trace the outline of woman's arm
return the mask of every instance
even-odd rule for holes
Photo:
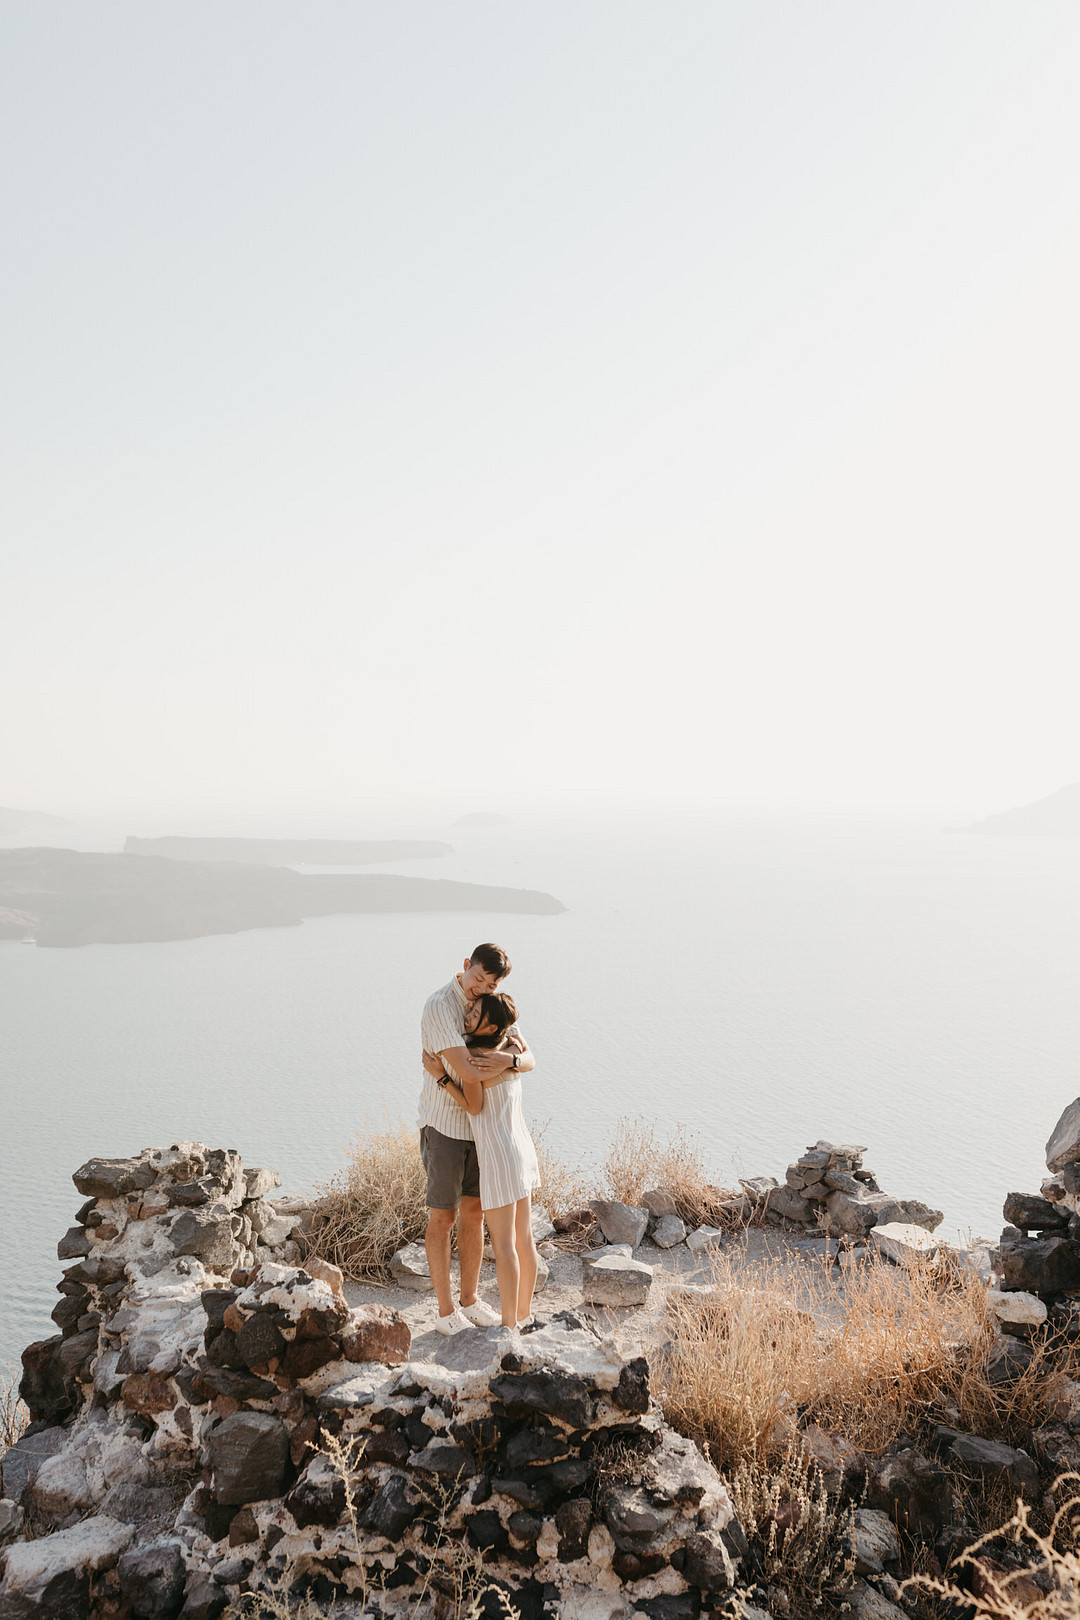
[[[481,1113],[483,1105],[483,1086],[477,1082],[467,1081],[462,1085],[448,1077],[442,1089],[462,1108],[472,1116]]]

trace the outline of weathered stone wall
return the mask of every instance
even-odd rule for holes
[[[304,1209],[270,1202],[274,1174],[244,1169],[237,1153],[186,1143],[126,1160],[91,1160],[73,1178],[87,1200],[59,1249],[67,1260],[56,1317],[61,1333],[26,1350],[22,1391],[34,1422],[2,1462],[0,1619],[167,1616],[210,1620],[244,1595],[284,1582],[340,1604],[338,1614],[440,1614],[466,1566],[481,1561],[485,1578],[509,1591],[521,1615],[674,1620],[706,1613],[733,1584],[742,1539],[723,1481],[694,1445],[668,1429],[649,1393],[649,1370],[568,1312],[532,1330],[477,1329],[447,1341],[431,1361],[412,1361],[408,1323],[386,1306],[349,1309],[336,1268],[300,1257]]]

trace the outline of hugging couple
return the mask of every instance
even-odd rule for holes
[[[524,1119],[520,1074],[532,1070],[536,1061],[518,1030],[513,999],[497,989],[512,965],[500,947],[488,942],[475,948],[458,975],[426,1001],[421,1026],[425,1075],[418,1116],[421,1155],[427,1176],[426,1204],[429,1212],[425,1244],[430,1273],[438,1301],[437,1331],[448,1336],[471,1327],[524,1326],[530,1321],[538,1261],[531,1223],[531,1195],[540,1183],[536,1151]],[[485,1220],[494,1254],[501,1309],[501,1318],[477,1294],[483,1252]],[[454,1305],[450,1278],[451,1234],[456,1221],[460,1272],[460,1300]]]

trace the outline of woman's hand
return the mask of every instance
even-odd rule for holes
[[[445,1070],[440,1057],[424,1051],[422,1055],[422,1062],[425,1070],[433,1079],[442,1080],[445,1076]]]

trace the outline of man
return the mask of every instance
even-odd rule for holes
[[[479,1171],[469,1115],[448,1096],[425,1067],[418,1117],[421,1154],[427,1175],[426,1202],[429,1212],[425,1244],[430,1273],[438,1301],[437,1331],[449,1336],[469,1327],[496,1325],[502,1318],[476,1295],[483,1252],[483,1222],[479,1192]],[[494,992],[512,968],[503,949],[488,942],[476,947],[454,979],[427,999],[420,1025],[424,1052],[445,1060],[458,1076],[477,1079],[512,1066],[524,1072],[535,1067],[535,1059],[522,1041],[507,1051],[472,1051],[465,1044],[465,1012],[476,997]],[[460,1276],[459,1304],[455,1306],[451,1289],[451,1235],[456,1220]]]

